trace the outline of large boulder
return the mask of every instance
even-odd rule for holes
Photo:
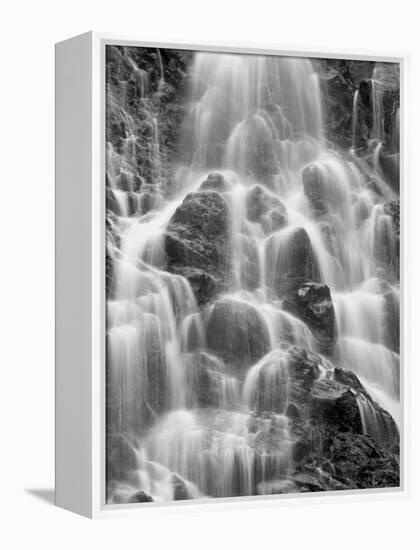
[[[317,340],[321,351],[325,353],[331,353],[336,340],[337,332],[335,314],[330,291],[328,286],[312,282],[299,279],[295,279],[290,285],[282,305],[284,309],[292,313],[306,323],[313,333]]]
[[[320,273],[319,264],[314,251],[307,231],[303,228],[295,228],[290,230],[286,229],[270,236],[266,242],[265,252],[267,268],[267,281],[271,289],[278,295],[282,295],[287,287],[290,285],[290,281],[297,278],[315,281],[320,281]]]
[[[250,366],[264,356],[270,350],[270,341],[268,329],[264,319],[255,307],[247,303],[232,298],[224,298],[216,303],[211,311],[206,330],[207,343],[210,351],[224,359],[226,363],[241,366]]]
[[[341,431],[353,431],[357,433],[362,433],[362,423],[361,416],[356,397],[349,387],[343,385],[333,380],[326,379],[322,379],[315,382],[312,389],[309,397],[310,413],[311,420],[318,424],[325,424],[333,426]]]
[[[168,271],[182,275],[188,279],[200,305],[207,303],[216,293],[222,289],[227,279],[230,223],[228,207],[222,195],[214,191],[203,191],[187,195],[182,204],[178,207],[168,225],[165,237],[165,245]]]

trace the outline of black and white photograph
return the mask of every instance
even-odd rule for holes
[[[268,550],[286,547],[295,550],[413,550],[419,547],[418,511],[420,507],[420,348],[418,335],[420,324],[420,161],[420,37],[414,3],[354,0],[339,6],[336,0],[198,2],[191,0],[149,2],[89,0],[15,0],[2,10],[2,169],[2,415],[2,481],[0,549],[85,550]]]
[[[112,505],[390,488],[400,487],[400,434],[403,427],[400,357],[400,63],[351,58],[324,58],[147,47],[108,44],[105,49],[106,328],[105,405],[106,503]]]

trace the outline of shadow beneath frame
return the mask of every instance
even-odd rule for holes
[[[26,493],[31,495],[45,502],[50,505],[54,505],[55,503],[55,490],[53,489],[46,489],[48,488],[43,489],[27,488],[25,490]]]

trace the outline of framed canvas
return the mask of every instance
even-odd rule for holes
[[[407,367],[403,326],[407,291],[404,266],[404,201],[408,200],[405,167],[405,57],[264,47],[151,43],[89,33],[56,45],[56,504],[90,517],[154,510],[160,506],[266,504],[296,497],[379,498],[383,492],[399,497],[407,492]]]

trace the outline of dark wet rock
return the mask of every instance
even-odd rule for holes
[[[134,493],[129,497],[128,503],[138,503],[153,502],[153,498],[142,491],[138,491]]]
[[[108,434],[106,437],[106,474],[107,482],[112,481],[126,481],[130,479],[130,475],[137,467],[137,458],[133,448],[123,436],[119,435],[114,435]]]
[[[175,501],[180,500],[188,500],[193,498],[191,494],[186,485],[185,481],[175,474],[173,474],[171,480],[173,487],[173,497]]]
[[[270,346],[268,329],[263,318],[253,306],[237,300],[226,298],[216,302],[212,310],[208,322],[206,332],[208,347],[210,351],[223,358],[226,363],[231,363],[240,366],[249,366],[261,359],[269,350]]]
[[[328,286],[306,281],[296,279],[292,281],[289,287],[283,303],[283,308],[292,313],[305,322],[312,331],[316,338],[322,352],[331,353],[334,346],[337,332],[336,325],[335,314],[330,291]]]
[[[328,490],[328,486],[321,480],[319,474],[303,472],[297,474],[293,476],[293,480],[297,487],[299,492],[317,492],[324,491]]]
[[[295,440],[293,446],[293,459],[295,464],[297,465],[301,462],[305,461],[310,455],[312,448],[310,436],[310,431],[304,432],[303,433],[303,429],[299,434],[296,434],[296,427],[294,430]]]
[[[323,423],[331,425],[343,431],[347,431],[351,430],[362,434],[362,423],[359,409],[355,395],[349,388],[335,381],[326,379],[322,379],[315,382],[311,391],[309,399],[310,407],[310,415],[312,420],[317,423]]]
[[[306,403],[313,384],[320,374],[320,364],[323,362],[320,356],[300,346],[293,346],[288,349],[288,366],[290,379],[289,381],[288,396],[289,402],[297,404],[301,406]]]
[[[326,119],[326,126],[328,137],[333,141],[346,148],[351,147],[352,137],[352,111],[353,97],[355,90],[355,85],[352,80],[343,72],[342,67],[329,60],[325,62],[325,72],[321,76],[321,85],[324,89],[326,93],[324,95]],[[363,128],[363,135],[367,136],[370,128],[367,126]]]
[[[288,220],[287,211],[284,205],[278,197],[268,191],[262,185],[255,185],[248,191],[246,201],[247,217],[250,221],[260,223],[267,233],[280,229],[286,225]]]
[[[333,376],[336,381],[351,388],[356,391],[360,391],[365,392],[365,390],[358,378],[356,374],[351,371],[344,369],[339,368],[335,367]]]
[[[400,485],[399,463],[393,454],[379,447],[370,437],[353,433],[338,433],[331,438],[328,452],[331,460],[334,466],[336,476],[340,476],[349,488],[367,488],[396,487]]]
[[[277,234],[270,236],[267,241],[265,251],[267,262],[267,279],[271,288],[280,296],[293,284],[295,279],[301,279],[315,281],[320,281],[320,276],[319,265],[317,260],[308,234],[304,228],[297,228],[290,231],[286,229]]]
[[[394,454],[381,447],[370,437],[350,431],[345,432],[332,429],[328,426],[324,426],[320,439],[321,443],[315,450],[308,445],[306,455],[298,456],[299,460],[295,462],[296,469],[292,477],[301,492],[317,490],[343,490],[369,488],[392,487],[399,485],[399,463]],[[298,443],[293,447],[298,449]]]
[[[228,260],[230,224],[227,205],[222,195],[214,191],[190,193],[178,208],[169,223],[165,237],[165,246],[167,257],[167,266],[169,271],[184,276],[189,280],[200,305],[207,303],[216,292],[222,289],[226,281]]]
[[[222,193],[230,190],[231,186],[226,180],[222,174],[217,172],[211,172],[203,182],[200,187],[200,191],[214,190]]]

